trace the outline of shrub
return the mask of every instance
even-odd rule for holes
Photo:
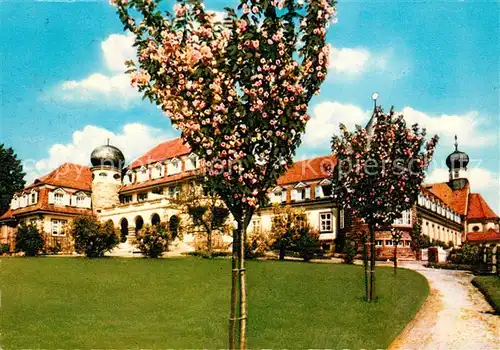
[[[136,244],[138,248],[141,252],[143,256],[151,258],[157,258],[161,256],[163,252],[167,251],[170,238],[169,229],[168,231],[166,224],[162,223],[153,226],[147,225],[140,230],[137,234],[137,240]]]
[[[24,252],[26,256],[34,256],[38,255],[43,248],[44,242],[42,235],[38,230],[36,226],[32,225],[27,225],[23,223],[18,228],[16,235],[16,241],[15,248],[16,252]]]
[[[269,251],[274,241],[273,237],[269,233],[265,232],[256,232],[251,234],[247,237],[247,241],[245,247],[245,259],[255,259],[264,256],[267,251]]]
[[[0,255],[7,254],[10,252],[10,248],[8,244],[0,244]]]
[[[344,246],[344,248],[342,258],[344,263],[349,264],[353,264],[354,258],[356,256],[357,252],[357,246],[355,241],[351,239],[346,239]]]
[[[93,216],[80,216],[74,220],[71,231],[72,235],[75,240],[75,250],[79,253],[83,253],[88,257],[92,258],[104,256],[104,253],[113,249],[119,242],[119,236],[115,229],[112,221],[108,220],[106,223],[102,224]]]
[[[319,233],[313,231],[308,227],[304,227],[299,230],[300,238],[296,240],[294,246],[292,246],[292,250],[298,253],[304,261],[309,261],[319,253]]]
[[[473,265],[478,264],[480,260],[479,253],[479,247],[476,245],[467,244],[463,244],[461,248],[454,248],[450,253],[449,257],[449,261],[454,264],[462,264]]]

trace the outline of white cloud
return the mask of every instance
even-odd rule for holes
[[[119,74],[111,76],[104,75],[99,73],[95,73],[84,79],[79,81],[72,80],[66,81],[60,85],[57,92],[59,98],[65,101],[72,102],[104,101],[121,106],[125,108],[129,107],[140,95],[138,91],[130,86],[130,78],[124,74]]]
[[[331,48],[329,60],[329,69],[336,73],[344,74],[351,77],[360,75],[368,71],[375,70],[384,70],[387,66],[391,53],[381,54],[374,53],[364,48]]]
[[[498,214],[500,213],[500,199],[499,195],[500,191],[500,174],[492,172],[488,169],[477,167],[469,167],[469,168],[464,176],[469,180],[471,188],[471,192],[477,192],[481,194],[494,211]],[[447,182],[449,178],[448,168],[433,168],[424,181],[428,183]]]
[[[24,169],[27,174],[25,179],[29,184],[35,179],[41,177],[60,165],[67,162],[84,165],[88,165],[90,160],[90,154],[95,148],[106,143],[109,138],[110,144],[117,147],[122,151],[128,162],[136,158],[158,144],[173,136],[161,130],[139,123],[132,123],[124,125],[120,132],[115,133],[106,129],[92,125],[85,126],[82,130],[73,131],[71,143],[63,144],[55,144],[50,147],[47,158],[36,160],[29,160],[24,162]]]
[[[457,135],[460,147],[464,149],[466,148],[481,147],[495,142],[495,137],[493,133],[488,133],[487,128],[483,128],[483,119],[479,117],[479,112],[473,111],[460,115],[450,115],[444,114],[432,116],[420,111],[416,110],[411,107],[405,107],[402,111],[402,113],[409,124],[418,123],[420,127],[426,127],[428,135],[432,135],[437,134],[440,138],[439,145],[446,145],[451,149],[454,142],[454,136]]]
[[[134,39],[134,35],[130,33],[125,34],[127,35],[117,34],[112,34],[105,40],[101,42],[101,48],[107,67],[112,71],[123,73],[126,69],[124,62],[128,60],[136,58],[136,48],[133,47]]]
[[[305,134],[303,138],[303,145],[306,147],[323,147],[330,144],[330,140],[333,134],[338,134],[339,130],[339,123],[343,123],[351,130],[358,124],[364,127],[364,123],[368,121],[370,115],[370,111],[364,111],[357,106],[350,104],[344,104],[337,102],[332,102],[329,101],[320,103],[314,107],[311,114],[312,118],[307,124]]]
[[[226,17],[226,12],[222,11],[207,11],[207,13],[211,14],[215,14],[215,20],[221,22],[223,22],[225,17]]]
[[[112,74],[108,74],[96,72],[81,80],[68,80],[61,83],[53,92],[51,98],[61,100],[67,102],[91,102],[111,104],[127,108],[133,104],[140,101],[140,95],[137,90],[130,85],[130,78],[123,72],[127,69],[124,63],[127,60],[134,59],[136,52],[132,45],[135,37],[131,34],[111,34],[108,38],[101,42],[101,47],[103,58],[107,68]]]

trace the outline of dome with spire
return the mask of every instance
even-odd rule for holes
[[[458,150],[458,146],[457,137],[455,134],[455,151],[450,154],[446,159],[446,164],[447,166],[450,170],[455,169],[467,169],[467,166],[469,162],[469,156],[464,152]]]
[[[125,160],[123,153],[115,146],[109,145],[109,140],[107,145],[103,145],[96,148],[92,151],[90,159],[92,166],[96,167],[99,166],[110,166],[119,169],[123,168]]]

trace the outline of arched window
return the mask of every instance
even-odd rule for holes
[[[128,221],[126,218],[122,218],[121,222],[120,223],[120,234],[121,242],[125,242],[127,240],[128,230]]]
[[[141,216],[137,216],[135,220],[135,233],[139,232],[139,230],[141,230],[144,224],[144,222]]]
[[[151,223],[152,225],[156,225],[160,224],[161,220],[160,221],[160,216],[156,213],[154,213],[151,218]]]

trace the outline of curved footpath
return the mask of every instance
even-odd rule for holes
[[[405,329],[391,345],[388,349],[421,350],[425,349],[432,350],[470,350],[490,349],[495,350],[500,349],[500,316],[494,315],[493,310],[484,297],[471,283],[473,275],[467,272],[436,269],[430,269],[414,263],[406,263],[403,267],[415,270],[425,276],[429,282],[431,290],[430,294],[423,307],[417,314],[414,320],[409,323]]]

